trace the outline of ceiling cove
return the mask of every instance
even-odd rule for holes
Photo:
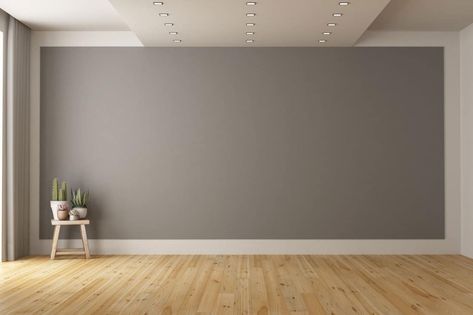
[[[176,46],[181,47],[218,46],[237,46],[252,47],[285,46],[353,46],[356,42],[391,0],[353,0],[349,1],[333,0],[203,0],[196,1],[182,0],[139,1],[133,0],[109,0],[115,9],[145,46]]]

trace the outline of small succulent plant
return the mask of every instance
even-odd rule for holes
[[[71,190],[72,198],[71,202],[72,202],[73,207],[86,208],[89,195],[89,193],[87,192],[81,192],[80,188],[75,191]]]
[[[79,211],[75,209],[73,209],[69,211],[69,215],[72,216],[79,216]]]

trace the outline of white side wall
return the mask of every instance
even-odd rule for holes
[[[184,254],[188,253],[211,254],[456,254],[460,253],[460,99],[459,34],[450,32],[367,32],[359,42],[359,46],[445,46],[445,152],[446,236],[443,240],[90,240],[92,254]],[[39,154],[40,73],[40,46],[137,46],[141,45],[132,32],[33,32],[31,58],[31,178],[30,236],[31,254],[47,254],[50,250],[51,240],[39,240]],[[61,245],[80,247],[80,240],[64,240]]]
[[[462,227],[461,225],[462,236],[461,253],[466,256],[473,258],[473,24],[460,32],[461,62],[461,69],[460,73],[461,81],[461,113],[462,167]]]

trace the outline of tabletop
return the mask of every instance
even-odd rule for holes
[[[86,219],[80,220],[54,220],[55,219],[51,220],[51,222],[52,225],[85,225],[90,224],[90,220]]]

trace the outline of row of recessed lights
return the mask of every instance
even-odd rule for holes
[[[256,6],[258,2],[250,1],[245,3],[248,6]],[[246,17],[255,17],[257,13],[249,12],[247,14],[246,12]],[[246,34],[247,36],[251,36],[255,35],[255,32],[253,31],[247,31]],[[257,24],[249,22],[245,24],[248,27],[253,27]],[[253,44],[255,40],[253,39],[246,39],[246,43],[251,44],[252,42]]]
[[[164,6],[164,2],[160,1],[154,1],[152,5],[160,6]],[[258,2],[250,1],[245,3],[248,6],[255,6]],[[341,6],[349,6],[350,2],[343,1],[338,3]],[[161,17],[169,17],[171,14],[162,12],[162,13],[157,14]],[[331,23],[327,23],[327,27],[333,27],[337,26],[337,23],[329,22]],[[246,13],[246,17],[255,17],[257,13]],[[343,13],[337,13],[332,14],[333,17],[342,17]],[[251,31],[247,31],[246,36],[255,35],[255,32]],[[256,25],[255,23],[246,23],[246,27],[252,27]],[[325,39],[319,39],[318,43],[325,43],[329,40]],[[170,27],[174,26],[174,23],[164,23],[165,26]],[[173,36],[178,35],[178,32],[172,31],[168,33]],[[183,41],[179,39],[173,39],[173,43],[180,43]],[[247,39],[245,43],[253,43],[255,39]],[[328,36],[333,33],[326,31],[321,34]]]
[[[158,6],[164,6],[164,2],[160,1],[155,1],[154,0],[153,5]],[[162,12],[157,14],[161,17],[169,17],[170,15],[170,13]],[[165,25],[163,26],[169,27],[173,27],[174,25],[174,23],[167,22],[163,24]],[[178,32],[176,31],[171,31],[170,30],[169,35],[174,36],[178,35]],[[176,38],[172,40],[174,43],[180,43],[183,41],[180,39],[176,39]]]
[[[338,3],[341,6],[346,6],[350,5],[350,2],[343,1]],[[342,13],[337,12],[332,14],[333,17],[342,17],[343,15],[343,13]],[[337,26],[337,23],[332,22],[325,24],[329,27],[333,27]],[[328,42],[328,40],[326,39],[319,39],[318,42],[322,44]],[[332,32],[328,31],[324,31],[322,34],[326,36],[328,36],[332,34]]]

